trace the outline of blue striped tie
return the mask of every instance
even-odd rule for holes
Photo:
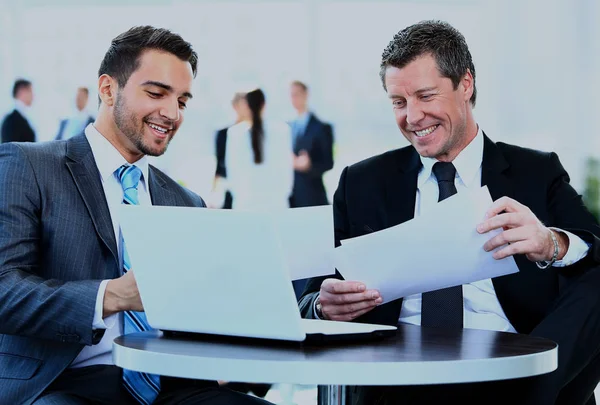
[[[124,369],[123,372],[124,385],[131,395],[141,404],[151,404],[156,398],[160,390],[160,377],[156,375]],[[142,173],[138,167],[131,165],[122,165],[116,172],[121,183],[124,192],[122,204],[139,205],[138,194],[138,186]],[[124,311],[124,333],[126,334],[151,330],[144,312]],[[124,241],[122,239],[123,272],[125,273],[130,270],[131,266],[129,258]]]

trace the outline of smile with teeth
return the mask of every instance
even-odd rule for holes
[[[427,128],[423,130],[417,131],[412,131],[419,137],[423,137],[433,132],[439,125],[434,125],[432,126]]]
[[[156,125],[151,123],[147,123],[151,128],[161,133],[166,134],[169,130]]]

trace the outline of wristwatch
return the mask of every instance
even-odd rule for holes
[[[324,317],[322,311],[322,306],[320,302],[320,296],[317,296],[316,301],[315,299],[315,304],[314,309],[315,307],[315,313],[317,317],[318,318],[322,320],[324,319]]]
[[[550,261],[536,261],[536,263],[537,267],[541,269],[545,269],[549,267],[555,262],[556,262],[559,252],[559,246],[558,241],[553,230],[551,228],[550,230],[550,234],[552,241],[554,245],[554,250],[553,255]]]

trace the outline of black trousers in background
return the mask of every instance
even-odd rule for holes
[[[116,366],[99,365],[81,368],[68,369],[56,379],[46,391],[35,401],[33,405],[86,405],[90,404],[123,405],[139,405],[125,389],[122,383],[122,370]],[[273,405],[261,399],[249,396],[220,387],[216,382],[209,381],[181,379],[169,377],[161,377],[161,392],[153,405]]]
[[[593,393],[600,380],[600,267],[596,267],[581,275],[570,279],[549,313],[530,335],[547,338],[558,343],[558,369],[551,373],[534,377],[494,382],[439,385],[433,386],[349,387],[351,403],[355,405],[402,405],[458,403],[463,404],[560,405],[595,405]]]

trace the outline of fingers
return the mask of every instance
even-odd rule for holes
[[[325,296],[326,302],[336,305],[342,305],[365,301],[374,300],[380,298],[380,293],[376,290],[368,290],[362,293],[331,294],[326,293],[321,296]],[[321,303],[323,300],[321,297]]]
[[[516,212],[526,207],[515,200],[508,197],[502,197],[495,201],[494,201],[486,213],[485,218],[490,218],[497,215],[503,211],[510,212]]]
[[[498,260],[502,259],[506,257],[518,254],[525,254],[531,260],[547,260],[549,250],[547,238],[548,233],[544,230],[545,228],[532,225],[508,230],[501,233],[487,241],[484,245],[484,250],[491,251],[499,247],[506,246],[493,253],[493,257]]]
[[[503,228],[504,229],[513,228],[522,225],[524,221],[522,214],[518,213],[503,213],[492,217],[484,221],[477,226],[477,231],[480,233],[485,233],[495,229]]]
[[[520,242],[513,243],[493,253],[494,259],[499,260],[503,259],[507,257],[512,256],[516,254],[522,254],[528,251],[528,241],[518,241]]]
[[[341,280],[335,279],[327,279],[323,281],[321,286],[321,290],[333,294],[356,293],[365,292],[366,288],[365,284],[361,282]]]
[[[330,319],[338,321],[343,321],[347,322],[351,321],[368,312],[374,308],[375,307],[370,307],[348,314],[347,314],[335,316],[335,319],[330,318]]]
[[[500,233],[486,242],[483,247],[485,251],[489,252],[501,246],[511,243],[511,244],[520,241],[527,239],[528,230],[523,227],[519,227],[521,228],[510,229]]]
[[[384,301],[377,290],[367,290],[365,284],[360,282],[331,279],[327,279],[322,284],[319,298],[322,313],[328,320],[349,321],[371,310]]]

